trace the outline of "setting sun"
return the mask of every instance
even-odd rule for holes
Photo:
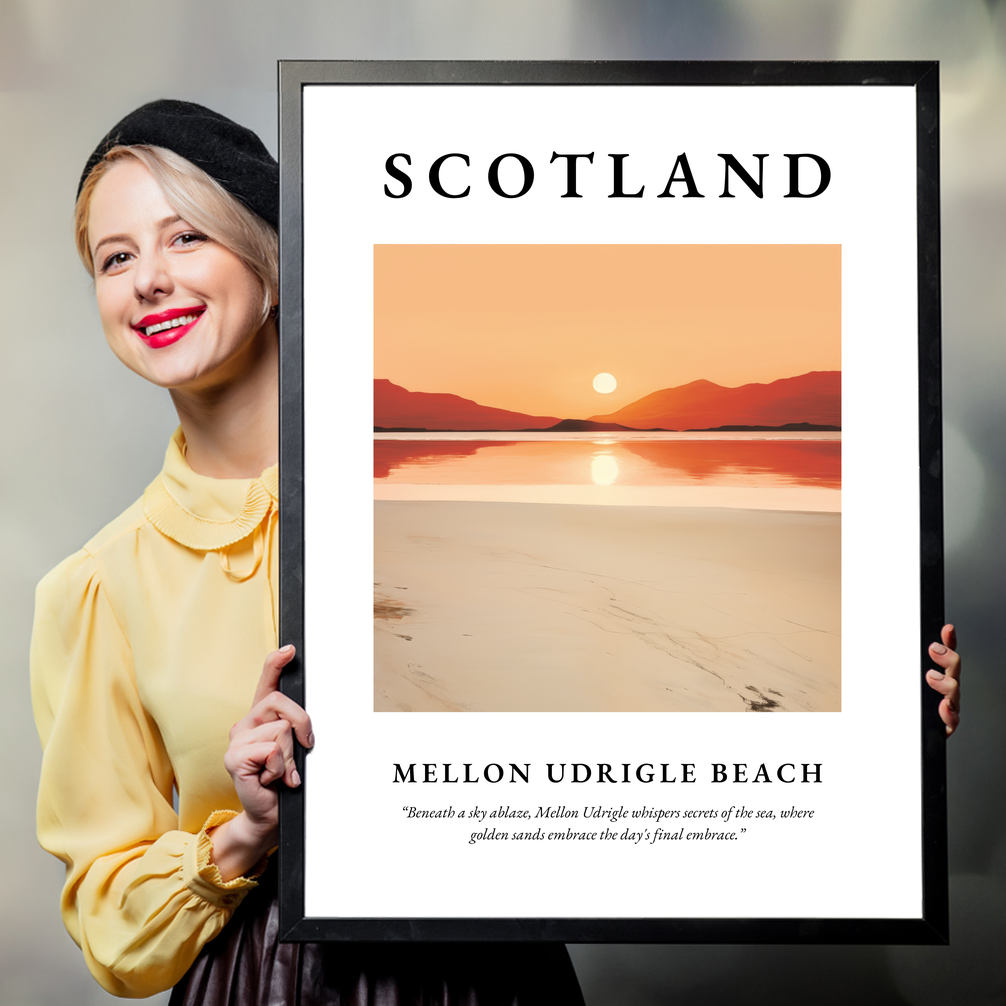
[[[416,394],[452,394],[488,407],[557,420],[612,414],[653,393],[703,380],[728,388],[841,369],[841,247],[836,245],[374,245],[374,375]]]

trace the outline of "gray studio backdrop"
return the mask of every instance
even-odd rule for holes
[[[1006,677],[1001,673],[999,611],[1004,599],[1005,397],[1006,344],[1006,4],[988,0],[417,0],[88,0],[3,0],[0,4],[0,253],[2,257],[0,522],[1,678],[7,711],[0,733],[4,820],[0,834],[0,1006],[82,1005],[107,1001],[61,926],[57,904],[62,869],[34,843],[33,812],[40,752],[30,713],[27,662],[33,588],[41,575],[136,498],[158,469],[175,420],[166,395],[127,372],[105,348],[88,278],[74,256],[70,223],[77,176],[93,145],[122,114],[146,100],[169,96],[201,101],[256,129],[276,149],[275,63],[278,58],[941,59],[948,616],[959,625],[967,660],[964,720],[949,757],[952,944],[950,948],[573,947],[572,951],[589,1006],[787,1002],[839,1003],[986,1004],[1006,1002],[1006,730]],[[862,842],[884,823],[862,821]],[[865,652],[844,654],[846,660],[872,661]]]

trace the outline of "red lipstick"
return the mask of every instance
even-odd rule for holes
[[[206,307],[201,305],[192,307],[171,309],[158,313],[147,315],[132,325],[134,332],[151,348],[162,348],[178,341],[187,334],[198,321]],[[182,324],[177,323],[182,319],[190,319]]]

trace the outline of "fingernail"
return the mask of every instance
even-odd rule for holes
[[[945,676],[944,674],[934,669],[930,669],[928,672],[928,676],[935,680],[942,680]]]
[[[948,652],[947,647],[940,643],[933,643],[930,647],[931,651],[938,654],[944,654]]]
[[[301,779],[299,773],[295,767],[291,775],[291,779],[294,787],[299,787],[301,784]]]
[[[306,747],[313,747],[315,743],[315,738],[313,732],[310,732],[307,737],[306,742]]]
[[[287,644],[280,649],[280,653],[285,655],[292,652],[294,650],[294,646],[291,644]]]

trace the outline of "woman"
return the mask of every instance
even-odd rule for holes
[[[33,702],[44,751],[38,810],[39,841],[66,864],[62,915],[97,981],[118,996],[147,996],[176,985],[172,1003],[339,1003],[349,1001],[583,1004],[568,956],[560,946],[278,945],[271,851],[277,843],[277,785],[298,786],[292,738],[309,747],[314,743],[308,714],[276,689],[279,675],[294,654],[291,646],[276,650],[278,385],[277,270],[278,170],[256,135],[202,106],[162,100],[143,107],[118,123],[90,158],[81,180],[76,211],[77,250],[92,276],[104,332],[113,351],[133,372],[169,390],[180,419],[161,472],[139,501],[47,576],[39,586],[32,649]]]
[[[46,577],[39,586],[32,649],[33,702],[44,753],[38,812],[39,841],[66,864],[62,915],[96,979],[115,995],[146,996],[176,985],[172,1003],[418,1003],[583,1004],[565,948],[554,945],[278,945],[271,850],[277,842],[277,785],[298,786],[292,738],[310,748],[313,738],[308,714],[276,690],[279,676],[294,651],[276,648],[278,354],[276,326],[278,185],[276,164],[253,133],[198,105],[162,100],[132,112],[107,135],[86,165],[78,195],[76,231],[79,255],[93,276],[105,336],[116,355],[137,374],[169,390],[180,419],[161,473],[136,503]],[[947,674],[929,680],[944,696],[940,711],[950,733],[956,725],[958,660],[950,626],[930,653]]]

